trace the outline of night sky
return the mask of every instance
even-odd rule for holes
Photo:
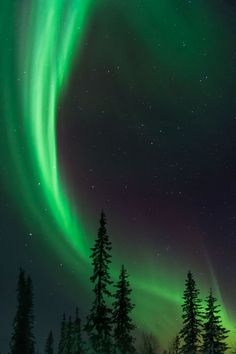
[[[4,0],[0,7],[0,35],[1,47],[0,66],[1,182],[0,275],[2,286],[0,297],[1,326],[0,331],[0,350],[7,351],[11,327],[15,310],[15,290],[18,270],[21,265],[33,278],[35,295],[36,334],[40,348],[51,327],[56,333],[63,312],[71,313],[78,304],[83,318],[87,313],[91,299],[89,250],[96,236],[100,210],[104,209],[107,216],[109,233],[113,246],[112,276],[116,277],[120,264],[124,263],[129,270],[135,304],[134,319],[140,330],[152,331],[165,347],[181,327],[181,299],[186,273],[191,268],[204,298],[210,286],[214,288],[223,310],[224,324],[231,329],[232,337],[236,337],[236,280],[235,276],[236,256],[236,99],[236,3],[232,0],[171,0],[99,0],[68,1],[50,0],[45,2],[25,0],[20,2]]]

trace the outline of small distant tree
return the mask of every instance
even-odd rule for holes
[[[179,354],[181,353],[180,348],[180,338],[178,334],[174,339],[171,349],[171,354]]]
[[[73,324],[72,341],[72,354],[84,354],[85,352],[85,344],[82,338],[81,321],[79,315],[79,311],[77,307],[76,309],[76,314],[75,319]]]
[[[54,352],[53,346],[54,344],[53,335],[52,331],[50,331],[46,342],[45,349],[45,354],[53,354]]]
[[[98,235],[90,257],[92,258],[93,273],[90,279],[94,286],[93,292],[95,297],[89,314],[87,318],[85,329],[89,337],[91,346],[94,353],[101,354],[110,354],[112,351],[112,336],[111,338],[112,320],[111,318],[112,312],[107,302],[112,295],[109,289],[109,287],[112,283],[110,275],[109,268],[111,261],[111,244],[106,228],[106,220],[104,212],[101,212],[100,225],[98,231]]]
[[[132,291],[128,279],[128,275],[126,270],[122,264],[119,280],[116,285],[116,292],[114,296],[115,300],[113,304],[113,312],[114,334],[114,342],[115,348],[123,354],[130,354],[135,353],[134,341],[135,341],[132,331],[136,328],[135,327],[130,316],[131,313],[135,306],[132,304],[130,296]]]
[[[183,342],[181,349],[181,353],[186,354],[197,354],[199,350],[201,342],[202,322],[202,312],[201,301],[199,298],[199,291],[196,285],[195,281],[191,272],[189,271],[187,275],[185,286],[184,297],[183,295],[184,304],[182,305],[183,311],[183,316],[182,314],[183,322],[183,327],[180,333],[180,337]]]
[[[73,337],[73,324],[70,316],[69,319],[67,323],[66,324],[66,335],[65,352],[66,354],[70,354],[72,353]]]
[[[20,270],[17,288],[17,299],[18,305],[16,315],[14,321],[13,328],[13,332],[11,337],[10,348],[10,354],[34,354],[35,352],[34,347],[35,343],[33,331],[34,324],[33,313],[33,295],[32,282],[30,277],[26,277],[25,273],[21,268]]]
[[[58,350],[58,354],[65,354],[66,352],[66,346],[67,332],[67,328],[66,317],[64,313],[63,316],[61,324],[60,336]]]
[[[28,335],[29,349],[29,353],[31,354],[35,353],[35,345],[34,328],[34,323],[33,304],[33,287],[32,280],[30,276],[28,276],[26,282],[26,297],[27,309],[28,315],[27,313],[28,323]]]
[[[159,343],[156,337],[151,333],[145,333],[145,331],[142,335],[141,341],[140,350],[139,349],[140,354],[158,354],[160,349]]]
[[[216,304],[217,300],[213,295],[212,289],[210,289],[209,295],[206,301],[207,303],[204,317],[206,322],[204,323],[203,342],[202,350],[203,354],[224,354],[228,348],[226,341],[227,340],[229,331],[223,327],[221,318],[220,313],[220,306]]]

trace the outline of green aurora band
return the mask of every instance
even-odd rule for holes
[[[85,37],[90,18],[100,6],[104,5],[106,1],[80,0],[41,0],[23,1],[20,5],[13,1],[4,0],[0,6],[1,41],[2,48],[6,48],[0,60],[3,123],[1,131],[1,147],[5,152],[2,165],[7,166],[3,181],[13,198],[18,195],[16,202],[27,218],[26,223],[39,225],[45,240],[70,270],[77,260],[86,265],[81,269],[87,268],[92,238],[87,235],[80,217],[79,202],[74,200],[68,190],[66,182],[62,177],[58,164],[56,128],[57,110],[60,99],[65,91],[75,58],[80,55],[81,46]],[[147,0],[141,7],[135,6],[135,0],[129,1],[109,2],[120,10],[139,40],[144,43],[149,56],[159,61],[166,72],[170,70],[175,72],[185,84],[191,86],[197,96],[200,83],[193,85],[199,72],[216,72],[211,85],[212,94],[227,69],[213,59],[216,52],[222,49],[215,38],[221,38],[220,43],[229,43],[223,25],[205,1],[193,2],[185,11],[181,11],[181,2],[174,0]],[[154,269],[147,273],[138,271],[135,266],[129,266],[135,288],[135,299],[137,306],[135,313],[137,325],[141,328],[156,331],[164,342],[169,338],[166,328],[175,334],[181,321],[171,319],[179,317],[183,280],[173,278],[171,268],[166,264],[160,264],[158,277]],[[232,330],[233,324],[227,315],[216,278],[207,258],[209,278],[216,289],[222,305],[225,325]],[[173,94],[167,86],[160,93],[167,104],[173,99]],[[132,74],[131,63],[120,75],[120,80],[124,81]],[[157,84],[148,79],[149,91],[155,93]],[[114,65],[121,54],[114,49]],[[199,26],[199,18],[205,18],[205,26]],[[208,59],[198,53],[208,52]],[[78,277],[86,276],[78,269]],[[141,76],[140,87],[146,81]],[[208,288],[201,284],[205,294]],[[159,319],[160,323],[153,316],[154,311]],[[157,267],[151,262],[150,269]],[[11,180],[15,180],[13,191]],[[113,276],[118,273],[113,268]],[[188,44],[188,50],[182,49]],[[103,44],[97,42],[98,48]],[[173,314],[168,317],[166,313]]]

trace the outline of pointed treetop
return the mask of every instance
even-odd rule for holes
[[[101,226],[105,226],[107,224],[106,220],[106,216],[104,211],[102,208],[101,213],[100,220],[100,224]]]

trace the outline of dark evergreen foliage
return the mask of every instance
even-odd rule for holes
[[[113,304],[113,312],[114,334],[114,343],[115,349],[119,352],[123,354],[128,354],[135,353],[134,340],[132,333],[135,327],[130,316],[131,313],[134,307],[132,303],[130,298],[132,290],[131,290],[129,282],[127,279],[129,275],[122,264],[119,280],[116,285],[115,300]]]
[[[174,340],[173,343],[171,354],[179,354],[181,353],[180,348],[180,337],[177,335]]]
[[[33,332],[34,323],[33,316],[33,295],[32,282],[30,277],[26,278],[25,273],[22,269],[20,269],[19,278],[18,277],[17,296],[18,305],[13,327],[13,331],[11,339],[10,348],[10,354],[34,354],[35,352],[34,348],[35,342]]]
[[[65,350],[65,354],[72,354],[73,337],[73,324],[70,316],[69,319],[67,323],[66,324],[66,333]]]
[[[112,352],[112,348],[111,331],[112,327],[111,322],[111,310],[106,301],[111,297],[111,293],[109,287],[112,283],[109,272],[109,266],[111,262],[111,243],[107,234],[105,214],[102,211],[100,221],[100,225],[97,238],[95,242],[95,245],[92,249],[91,259],[92,257],[93,274],[90,279],[94,285],[93,291],[95,296],[90,312],[87,319],[87,323],[85,329],[88,334],[93,352],[101,354],[108,354]]]
[[[160,347],[157,338],[151,333],[143,333],[142,337],[141,344],[139,352],[141,354],[156,354],[160,353]]]
[[[27,305],[28,329],[28,337],[29,349],[29,353],[35,353],[35,338],[33,333],[34,329],[34,323],[33,304],[33,288],[32,279],[28,276],[26,283],[26,301]]]
[[[184,299],[184,303],[182,307],[183,309],[183,327],[180,333],[180,337],[183,342],[181,349],[181,353],[186,354],[197,354],[200,346],[201,341],[202,321],[202,314],[201,301],[199,298],[199,290],[197,289],[195,281],[191,272],[189,271],[187,275],[187,279],[185,285],[186,285],[183,298]]]
[[[63,316],[61,324],[60,337],[59,341],[58,354],[65,354],[66,350],[66,342],[67,332],[67,328],[66,317],[64,313]]]
[[[45,349],[45,354],[53,354],[54,352],[53,345],[54,347],[54,342],[53,335],[52,331],[50,331],[46,342]]]
[[[76,309],[76,314],[75,319],[73,324],[72,343],[72,354],[84,354],[85,352],[85,344],[82,338],[81,321],[79,317],[79,311],[77,307]]]
[[[134,306],[131,300],[132,290],[128,279],[129,277],[124,265],[122,265],[118,281],[115,285],[116,290],[113,296],[110,289],[112,282],[110,275],[111,251],[112,247],[107,233],[105,215],[102,211],[101,215],[97,238],[91,254],[93,272],[90,278],[93,285],[94,298],[85,328],[89,339],[89,351],[82,337],[81,321],[77,307],[74,321],[70,316],[67,322],[65,313],[62,318],[58,350],[58,354],[135,354],[136,350],[134,345],[135,341],[133,334],[135,328],[131,316]],[[169,351],[162,352],[164,354],[224,354],[229,348],[227,342],[229,331],[223,327],[219,307],[211,289],[206,300],[206,307],[203,315],[199,291],[191,272],[188,271],[183,298],[183,327],[169,347]],[[24,271],[20,269],[17,287],[17,309],[13,325],[9,354],[35,354],[34,322],[33,309],[33,288],[31,278],[26,276]],[[138,354],[157,354],[161,352],[156,336],[149,333],[143,333],[140,343]],[[54,354],[54,340],[52,331],[50,331],[45,345],[45,354]],[[109,304],[113,297],[112,309]]]
[[[219,305],[216,304],[217,300],[213,295],[212,289],[211,289],[207,298],[207,304],[205,312],[205,318],[203,338],[203,342],[202,353],[205,354],[224,354],[228,348],[226,341],[227,340],[229,331],[224,328],[222,324],[221,316],[219,315],[220,311]]]

